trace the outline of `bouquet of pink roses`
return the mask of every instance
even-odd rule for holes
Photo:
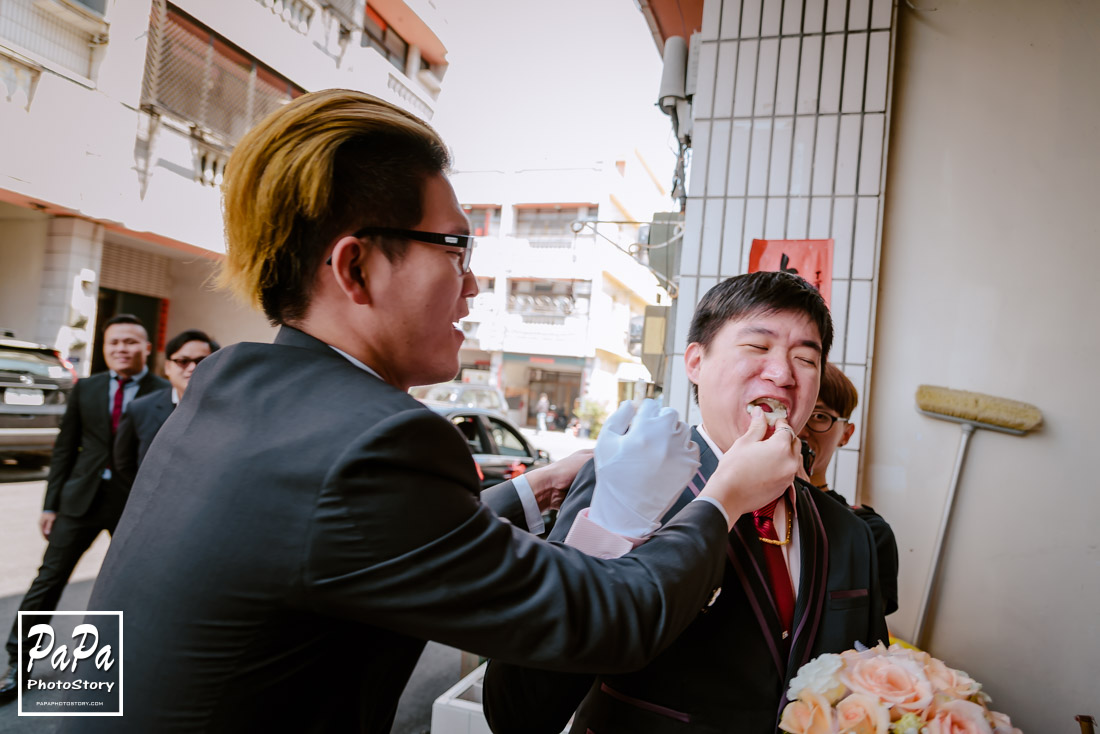
[[[981,685],[964,672],[953,669],[926,653],[894,644],[887,648],[881,643],[873,649],[821,655],[803,666],[791,681],[788,697],[790,702],[783,711],[780,728],[792,734],[1023,734],[1013,727],[1008,716],[988,709],[989,696],[981,691]]]

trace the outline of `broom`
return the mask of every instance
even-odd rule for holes
[[[942,551],[956,492],[970,437],[975,429],[980,428],[1022,436],[1041,425],[1042,415],[1039,409],[1027,403],[971,392],[921,384],[916,393],[917,412],[934,418],[956,422],[962,425],[961,439],[935,545],[934,552],[915,627],[913,640],[917,647],[924,648],[924,630],[930,599],[940,571]]]

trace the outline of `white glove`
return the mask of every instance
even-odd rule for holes
[[[659,529],[661,519],[675,502],[699,467],[699,447],[692,441],[690,428],[680,420],[675,409],[669,407],[661,408],[655,400],[646,399],[636,413],[632,402],[624,402],[605,423],[599,435],[594,452],[596,482],[588,518],[608,531],[634,538],[644,538]]]

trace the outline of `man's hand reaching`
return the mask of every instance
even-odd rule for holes
[[[526,473],[526,477],[537,502],[540,512],[545,512],[551,509],[558,509],[578,472],[593,456],[593,449],[582,449],[560,460]]]
[[[595,452],[596,480],[589,516],[593,522],[614,533],[633,538],[644,538],[659,528],[661,519],[677,499],[699,466],[699,448],[692,440],[690,428],[680,420],[674,408],[660,408],[656,401],[646,399],[636,411],[633,403],[624,402],[605,423],[598,437]]]

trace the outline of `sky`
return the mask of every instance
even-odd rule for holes
[[[490,170],[516,170],[531,167],[562,167],[620,158],[638,147],[659,177],[670,179],[675,159],[669,119],[655,106],[662,68],[661,57],[642,13],[631,0],[433,0],[447,20],[444,41],[448,48],[448,67],[433,123],[453,150],[455,171]]]

